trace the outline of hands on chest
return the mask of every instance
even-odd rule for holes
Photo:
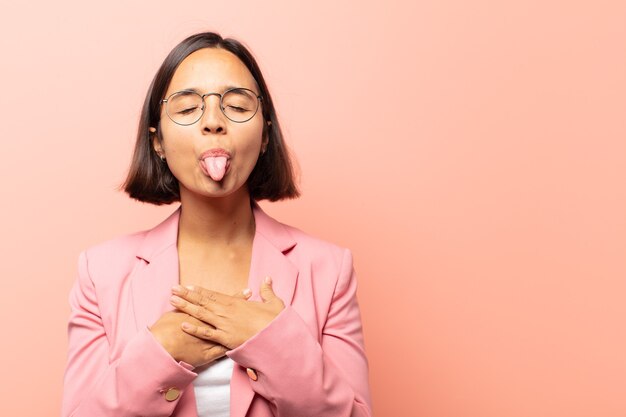
[[[172,288],[171,304],[178,310],[164,313],[149,329],[160,344],[178,361],[183,361],[195,367],[201,366],[224,356],[226,352],[239,346],[262,330],[285,308],[285,303],[273,292],[271,280],[268,276],[261,285],[260,292],[262,301],[248,301],[251,294],[249,289],[230,295],[210,290],[197,286],[176,286]]]

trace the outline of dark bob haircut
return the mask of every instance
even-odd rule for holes
[[[152,145],[150,126],[157,127],[158,139],[162,141],[161,131],[158,127],[161,111],[160,103],[178,66],[188,55],[202,48],[220,48],[230,52],[239,58],[251,73],[259,87],[262,98],[262,115],[264,119],[263,136],[269,139],[266,151],[260,155],[247,181],[247,185],[251,199],[273,201],[296,198],[301,195],[295,183],[293,166],[284,140],[271,96],[255,58],[241,42],[231,38],[223,39],[219,34],[212,32],[204,32],[189,36],[172,49],[160,67],[150,85],[142,108],[132,162],[125,182],[118,188],[128,193],[130,197],[139,201],[160,205],[180,201],[179,183],[166,164],[162,162]]]

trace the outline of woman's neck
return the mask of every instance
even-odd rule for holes
[[[247,243],[253,239],[255,231],[255,223],[249,194],[243,186],[239,191],[226,197],[212,198],[203,197],[181,190],[181,210],[178,234],[178,239],[198,243],[229,246]]]

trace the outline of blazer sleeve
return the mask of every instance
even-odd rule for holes
[[[344,249],[339,275],[320,341],[311,332],[304,321],[292,306],[286,306],[268,326],[238,347],[228,352],[228,356],[242,366],[256,370],[257,381],[250,380],[253,390],[268,400],[276,416],[357,417],[372,417],[371,402],[368,378],[368,363],[365,353],[361,319],[356,294],[357,285],[351,250]]]
[[[89,273],[87,250],[80,253],[78,264],[78,276],[70,292],[69,300],[71,311],[68,326],[68,355],[64,378],[64,387],[62,405],[62,417],[127,416],[171,416],[183,391],[197,375],[190,365],[175,361],[153,336],[147,327],[138,332],[127,344],[119,358],[111,361],[109,344],[94,283]],[[180,396],[172,401],[174,392],[170,391],[167,400],[164,395],[172,388],[178,389]]]

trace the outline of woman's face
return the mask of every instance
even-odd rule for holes
[[[162,143],[153,133],[153,145],[156,152],[165,157],[169,168],[179,182],[181,198],[189,192],[209,197],[223,197],[238,191],[248,193],[245,184],[259,157],[262,146],[267,146],[262,136],[264,122],[260,102],[258,111],[251,119],[243,123],[237,123],[230,120],[220,110],[219,95],[205,96],[205,110],[200,120],[190,125],[180,125],[173,122],[168,116],[165,109],[165,102],[161,107],[160,127],[162,135]],[[258,95],[260,91],[251,73],[235,55],[225,50],[216,48],[205,48],[194,52],[184,59],[176,69],[165,96],[186,89],[194,89],[201,94],[212,92],[222,93],[231,87],[242,87],[250,89]],[[212,149],[222,149],[230,153],[226,172],[221,180],[215,180],[201,168],[201,154]]]

